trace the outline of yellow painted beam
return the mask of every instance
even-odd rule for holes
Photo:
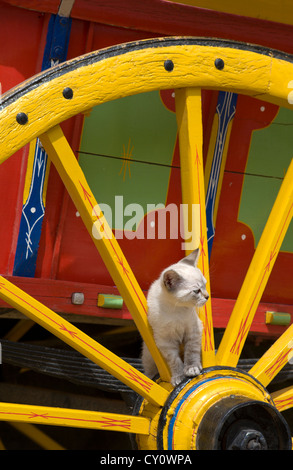
[[[285,388],[278,391],[272,393],[271,396],[277,409],[281,412],[293,407],[293,387],[291,386]]]
[[[249,372],[252,375],[260,382],[265,386],[269,384],[277,374],[287,363],[293,356],[293,325],[291,325],[275,342],[257,362],[252,368]]]
[[[131,433],[148,434],[150,423],[148,418],[129,415],[112,413],[51,407],[6,403],[0,403],[0,420],[5,421],[25,423],[31,423],[43,425],[49,425],[81,428],[94,429],[98,429]]]
[[[192,243],[184,242],[189,245],[186,251],[187,254],[199,247],[201,252],[198,265],[207,281],[207,289],[210,294],[209,264],[208,255],[205,199],[204,176],[203,158],[202,111],[201,90],[198,88],[177,89],[175,93],[176,107],[176,112],[179,136],[181,174],[182,198],[182,202],[187,205],[188,209],[185,220],[185,230],[190,232],[190,227],[196,225],[191,237]],[[199,315],[203,323],[202,356],[203,367],[209,367],[215,365],[215,356],[211,301],[211,295],[209,300],[199,311]],[[196,217],[196,224],[190,223]],[[198,209],[194,211],[193,208]]]
[[[152,354],[158,368],[162,380],[166,381],[170,381],[170,374],[169,369],[165,361],[157,347],[153,338],[152,331],[147,319],[147,308],[146,299],[115,237],[95,199],[75,156],[64,135],[60,127],[56,126],[46,133],[39,137],[50,159],[56,168],[66,187],[79,213],[114,282],[125,302],[134,320],[139,331]]]
[[[217,353],[216,357],[218,365],[236,366],[260,300],[275,262],[293,214],[293,160],[292,160],[280,189],[277,197],[250,265],[236,302]]]
[[[23,336],[33,327],[35,323],[31,320],[23,319],[24,320],[19,320],[13,328],[9,331],[7,333],[4,337],[4,339],[11,341],[17,341]]]
[[[185,250],[187,255],[200,246],[203,229],[204,220],[202,220],[202,214],[204,211],[204,201],[205,197],[201,179],[202,167],[202,144],[203,146],[202,127],[201,90],[196,88],[178,89],[175,92],[176,114],[179,138],[180,156],[180,165],[182,196],[182,203],[187,205],[188,211],[184,214]],[[191,230],[193,229],[191,236],[188,240],[186,236]],[[196,217],[196,223],[191,225],[191,221]]]
[[[13,284],[0,275],[0,298],[27,316],[88,358],[100,366],[151,402],[156,405],[163,405],[168,396],[168,392],[129,364],[91,338],[73,325]]]
[[[30,439],[36,443],[42,448],[46,450],[67,450],[53,439],[35,426],[27,423],[10,421],[10,425]]]

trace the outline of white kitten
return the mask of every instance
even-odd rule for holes
[[[209,297],[206,287],[206,280],[200,270],[196,267],[200,253],[198,248],[185,258],[165,269],[157,280],[150,287],[147,298],[148,308],[148,319],[153,331],[155,342],[168,364],[172,375],[171,382],[174,386],[180,383],[184,376],[195,376],[199,374],[202,368],[201,363],[201,351],[202,323],[197,314],[195,307],[202,307]],[[153,359],[144,342],[142,354],[142,362],[146,374],[151,378],[158,372]],[[184,362],[180,356],[180,344],[184,344]]]

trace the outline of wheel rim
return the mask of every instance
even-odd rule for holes
[[[56,167],[115,283],[118,287],[129,309],[143,338],[151,350],[158,367],[162,382],[156,383],[132,368],[84,335],[80,331],[6,280],[1,278],[0,297],[103,367],[145,398],[139,416],[130,417],[126,427],[124,416],[106,417],[114,420],[112,428],[107,420],[105,428],[135,432],[140,436],[148,435],[149,426],[158,421],[162,407],[168,398],[170,390],[168,366],[156,347],[147,319],[147,311],[145,298],[118,244],[114,238],[59,125],[62,121],[101,103],[133,94],[160,89],[175,88],[180,145],[181,165],[192,178],[182,177],[183,199],[189,204],[200,204],[200,228],[197,239],[202,249],[201,268],[205,275],[208,267],[206,231],[202,155],[201,88],[224,90],[245,94],[286,107],[292,107],[290,87],[293,70],[292,58],[278,52],[231,42],[190,38],[168,38],[144,41],[113,47],[75,59],[36,76],[3,96],[0,117],[0,163],[34,138],[39,137],[53,163]],[[291,163],[248,272],[217,354],[214,347],[212,317],[210,301],[201,316],[204,324],[204,335],[202,351],[204,367],[236,367],[256,309],[291,219],[293,206],[293,164]],[[249,375],[265,388],[292,355],[292,327],[290,327],[250,371]],[[21,405],[0,404],[0,409],[3,419],[13,419],[13,413],[20,415]],[[290,389],[260,400],[274,406],[273,398],[280,402],[291,395]],[[47,414],[35,407],[31,412],[41,423],[47,420],[52,410],[46,408]],[[157,436],[145,446],[156,446]],[[190,132],[195,123],[198,130],[195,135]],[[151,403],[155,410],[150,414],[147,403]],[[99,235],[92,235],[94,225]],[[69,425],[64,415],[62,425]],[[220,377],[225,382],[227,378],[224,372]],[[250,398],[249,391],[242,396]],[[95,414],[96,422],[102,417]],[[257,394],[250,399],[260,399]],[[249,389],[247,378],[243,380]],[[52,418],[52,425],[58,421]]]

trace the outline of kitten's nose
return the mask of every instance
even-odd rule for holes
[[[209,295],[207,291],[206,290],[203,294],[206,300],[210,299],[209,298]]]

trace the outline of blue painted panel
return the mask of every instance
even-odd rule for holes
[[[45,212],[43,201],[44,184],[47,166],[47,155],[37,139],[34,156],[32,177],[29,194],[27,199],[23,206],[14,265],[13,274],[17,276],[34,277],[42,226],[43,219]],[[52,15],[49,22],[47,36],[42,65],[42,70],[47,69],[66,59],[71,27],[71,18],[67,18],[56,15]]]

